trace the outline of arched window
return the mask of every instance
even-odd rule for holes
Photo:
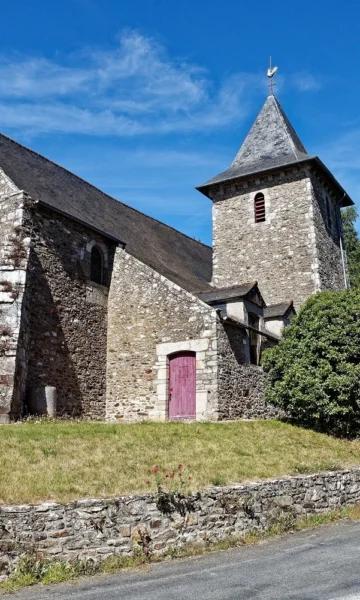
[[[102,251],[96,246],[94,246],[91,251],[91,258],[90,277],[93,282],[103,285],[104,283],[104,259]]]
[[[263,194],[258,192],[255,196],[254,201],[254,217],[255,223],[263,222],[266,220],[265,203],[265,199]]]

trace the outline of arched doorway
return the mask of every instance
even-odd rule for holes
[[[175,420],[196,419],[196,352],[180,352],[173,354],[168,357],[169,365],[168,411],[168,416],[170,420]]]

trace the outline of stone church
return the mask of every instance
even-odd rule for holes
[[[75,174],[0,134],[0,421],[5,422],[38,412],[117,421],[181,419],[214,420],[272,416],[274,409],[263,402],[263,373],[259,365],[262,350],[278,341],[283,329],[299,306],[315,291],[346,288],[346,264],[343,250],[340,208],[353,204],[351,199],[319,158],[307,152],[274,95],[269,95],[230,167],[196,189],[213,203],[213,249],[105,194]]]

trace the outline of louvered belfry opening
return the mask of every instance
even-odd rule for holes
[[[265,199],[263,194],[261,193],[257,193],[254,199],[254,207],[255,223],[262,222],[266,221],[265,204]]]

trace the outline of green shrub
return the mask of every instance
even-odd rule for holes
[[[353,436],[360,434],[360,288],[341,292],[324,292],[314,295],[306,302],[285,332],[283,338],[277,346],[264,353],[263,366],[268,375],[266,395],[268,401],[282,408],[290,418],[303,425],[312,427],[319,430],[342,435]]]

